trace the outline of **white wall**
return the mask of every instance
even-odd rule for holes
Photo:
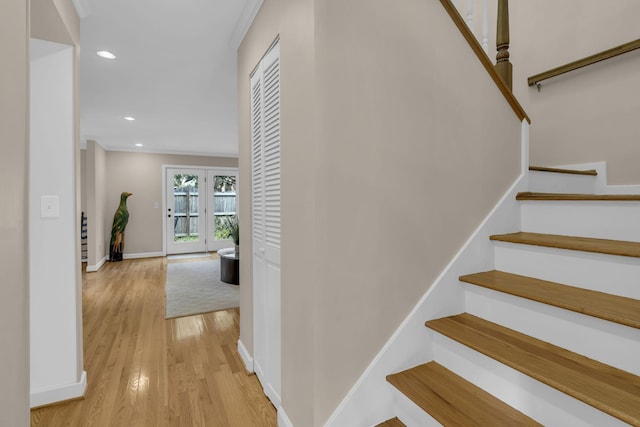
[[[78,314],[78,273],[77,240],[79,236],[79,219],[77,215],[74,127],[74,47],[33,39],[31,43],[31,104],[29,241],[30,255],[30,389],[32,407],[78,396],[83,393],[85,376],[82,372],[81,341],[81,318]],[[41,218],[41,198],[44,194],[57,196],[59,201],[59,216],[54,218]]]
[[[87,271],[89,272],[98,270],[104,261],[107,254],[105,239],[105,227],[104,212],[106,189],[106,153],[104,149],[94,141],[87,141],[87,165],[86,169],[87,183],[87,192],[88,240],[88,252]]]
[[[81,173],[81,180],[80,184],[81,190],[81,211],[87,214],[87,150],[82,148],[81,153],[80,167]]]

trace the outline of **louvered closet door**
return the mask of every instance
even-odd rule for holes
[[[277,43],[263,59],[251,79],[252,182],[253,246],[254,329],[254,368],[266,394],[277,408],[280,404],[281,377],[280,264],[280,98],[279,47]]]

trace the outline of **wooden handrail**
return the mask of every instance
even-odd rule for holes
[[[531,123],[530,119],[503,79],[497,72],[491,60],[482,47],[475,36],[470,29],[451,0],[439,0],[460,31],[469,45],[491,77],[520,121],[525,120],[529,123]]]
[[[640,48],[640,39],[638,39],[584,58],[549,70],[535,75],[528,78],[528,85],[533,86],[544,80],[572,71],[627,53]]]

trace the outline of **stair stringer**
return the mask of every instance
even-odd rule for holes
[[[399,395],[398,391],[385,380],[387,375],[433,360],[433,336],[424,327],[425,320],[438,318],[461,313],[465,310],[465,286],[459,282],[458,277],[469,272],[493,269],[495,263],[493,245],[488,236],[493,234],[520,229],[520,203],[515,199],[515,195],[528,187],[528,172],[524,170],[429,288],[423,296],[358,379],[326,423],[324,427],[361,426],[371,426],[397,415],[401,420],[409,425],[416,425],[411,419],[403,418],[402,404],[397,404],[396,399],[407,399]]]

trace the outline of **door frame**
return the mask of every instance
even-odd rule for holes
[[[166,216],[167,208],[167,169],[196,169],[205,171],[205,176],[209,176],[209,171],[224,172],[229,172],[235,174],[239,180],[239,168],[235,167],[202,166],[199,165],[162,165],[161,170],[162,194],[162,255],[167,256],[167,214]],[[208,252],[212,251],[208,242],[207,241],[206,251]],[[207,201],[206,208],[208,209],[209,205]],[[208,212],[206,216],[208,222]],[[240,196],[236,193],[236,197]],[[206,197],[208,198],[208,193]]]

